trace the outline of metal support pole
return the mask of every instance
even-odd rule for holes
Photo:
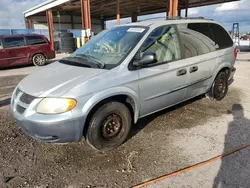
[[[131,22],[137,22],[138,18],[138,13],[136,12],[132,12],[131,17]]]
[[[178,16],[181,16],[181,9],[179,9],[178,12]]]
[[[74,18],[72,14],[70,15],[71,21],[71,28],[74,29]]]
[[[120,25],[120,0],[117,0],[117,25]]]
[[[185,17],[188,17],[188,4],[189,4],[188,0],[186,0],[185,3]]]
[[[47,22],[48,23],[49,35],[50,41],[52,45],[53,50],[54,48],[54,33],[53,18],[53,14],[51,9],[47,9],[49,10],[46,10]]]

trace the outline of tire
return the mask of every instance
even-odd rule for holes
[[[222,71],[216,76],[216,77],[214,82],[212,86],[208,92],[207,94],[206,92],[206,97],[211,100],[222,101],[220,100],[224,99],[228,92],[228,74],[226,72]]]
[[[86,138],[89,145],[93,147],[95,150],[102,151],[107,151],[112,150],[123,144],[126,140],[129,134],[131,127],[132,121],[131,114],[128,108],[124,104],[114,101],[106,103],[102,106],[95,112],[90,120]]]
[[[73,37],[73,33],[63,32],[62,33],[58,33],[58,36],[61,38],[63,38],[66,37],[64,38]]]
[[[32,58],[32,63],[36,66],[44,66],[46,63],[46,57],[42,54],[35,54]]]

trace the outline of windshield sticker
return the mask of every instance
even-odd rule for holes
[[[128,32],[132,32],[141,33],[145,31],[145,29],[143,28],[130,28],[126,31]]]

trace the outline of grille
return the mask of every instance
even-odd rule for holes
[[[19,105],[17,105],[16,108],[17,112],[21,114],[23,114],[26,109],[22,107]]]
[[[25,93],[24,92],[20,98],[20,101],[26,104],[29,104],[36,98],[32,96]]]
[[[17,100],[15,100],[15,102],[14,107],[16,104],[16,110],[19,114],[23,114],[24,113],[26,109],[29,105],[35,98],[36,97],[27,94],[23,92],[18,88],[17,89],[15,94],[15,98],[13,99],[15,99],[20,96],[21,97]]]

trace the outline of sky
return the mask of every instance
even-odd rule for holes
[[[213,19],[218,22],[222,24],[227,30],[231,30],[233,22],[238,22],[240,25],[240,32],[250,32],[250,0],[240,0],[242,1],[226,3],[215,5],[205,7],[195,8],[189,9],[189,16],[193,17],[204,16],[202,17]],[[38,4],[45,2],[47,0],[0,0],[0,29],[20,29],[25,28],[23,12],[28,9],[33,7]],[[146,19],[153,17],[163,17],[167,14],[163,13],[162,14],[158,14],[147,16],[139,17],[139,20]],[[115,20],[107,22],[107,26],[109,27],[115,24],[116,22]],[[131,19],[122,19],[122,23],[129,23]],[[181,13],[184,15],[184,12]]]

